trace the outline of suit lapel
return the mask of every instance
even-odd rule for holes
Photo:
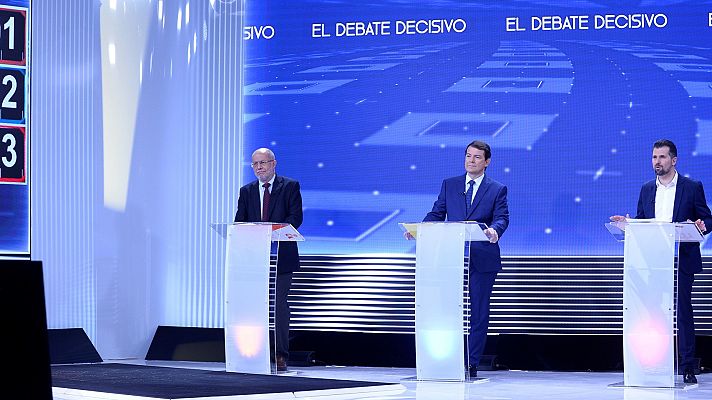
[[[466,220],[470,218],[479,205],[482,199],[485,195],[490,186],[490,182],[489,177],[485,176],[480,184],[480,187],[478,188],[472,203],[472,206],[469,211],[468,215],[466,215]]]
[[[654,180],[651,188],[649,185],[646,189],[646,194],[643,205],[644,209],[644,218],[656,218],[655,213],[656,184]]]
[[[276,199],[280,192],[283,186],[283,180],[280,176],[276,176],[273,182],[273,186],[270,192],[270,199],[268,216],[268,220],[271,219],[272,214],[277,203]]]
[[[466,213],[466,207],[465,198],[463,190],[465,186],[466,176],[465,174],[457,179],[455,188],[454,189],[454,197],[460,201],[455,201],[456,207],[456,211],[452,213],[448,212],[448,220],[456,221],[459,220],[464,220],[467,218]],[[455,218],[459,215],[464,216],[461,218]]]
[[[251,201],[249,202],[251,206],[251,214],[255,215],[258,218],[254,221],[261,221],[261,210],[260,187],[260,181],[258,180],[251,185],[250,189],[250,193]]]
[[[672,218],[672,222],[681,221],[678,217],[681,202],[684,190],[683,177],[678,174],[678,180],[675,195],[674,205]]]

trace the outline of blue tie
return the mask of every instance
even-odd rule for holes
[[[469,213],[472,201],[473,190],[475,182],[476,181],[472,180],[468,182],[469,187],[466,192],[465,198],[466,206],[466,215],[470,214]]]

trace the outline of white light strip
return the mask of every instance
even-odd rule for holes
[[[497,278],[491,302],[491,333],[602,334],[620,334],[622,327],[622,278],[622,257],[598,257],[599,265],[595,265],[589,257],[579,260],[572,258],[520,258],[509,261]],[[387,258],[365,259],[352,256],[306,256],[302,269],[295,275],[290,302],[294,319],[300,321],[293,325],[293,329],[385,333],[412,333],[414,308],[414,259],[408,262],[398,255],[390,264]],[[694,300],[698,319],[697,330],[702,333],[712,330],[712,298],[696,296]],[[697,294],[707,286],[700,285],[705,279],[697,279],[695,287]],[[346,326],[333,322],[347,322]]]

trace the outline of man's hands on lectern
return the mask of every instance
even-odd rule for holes
[[[497,231],[492,228],[488,228],[483,231],[488,238],[490,243],[495,243],[498,241],[499,237]],[[415,238],[407,231],[406,230],[403,234],[404,238],[408,240],[414,240]]]
[[[499,239],[497,231],[490,227],[491,228],[488,228],[483,231],[488,238],[490,243],[496,243]]]
[[[625,231],[625,228],[627,224],[626,220],[631,217],[627,214],[624,216],[618,215],[614,215],[610,217],[611,225],[616,227],[622,231]]]

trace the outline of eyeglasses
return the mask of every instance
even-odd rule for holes
[[[250,165],[254,168],[258,167],[259,166],[265,166],[269,163],[274,161],[276,160],[264,160],[260,161],[252,162]]]

